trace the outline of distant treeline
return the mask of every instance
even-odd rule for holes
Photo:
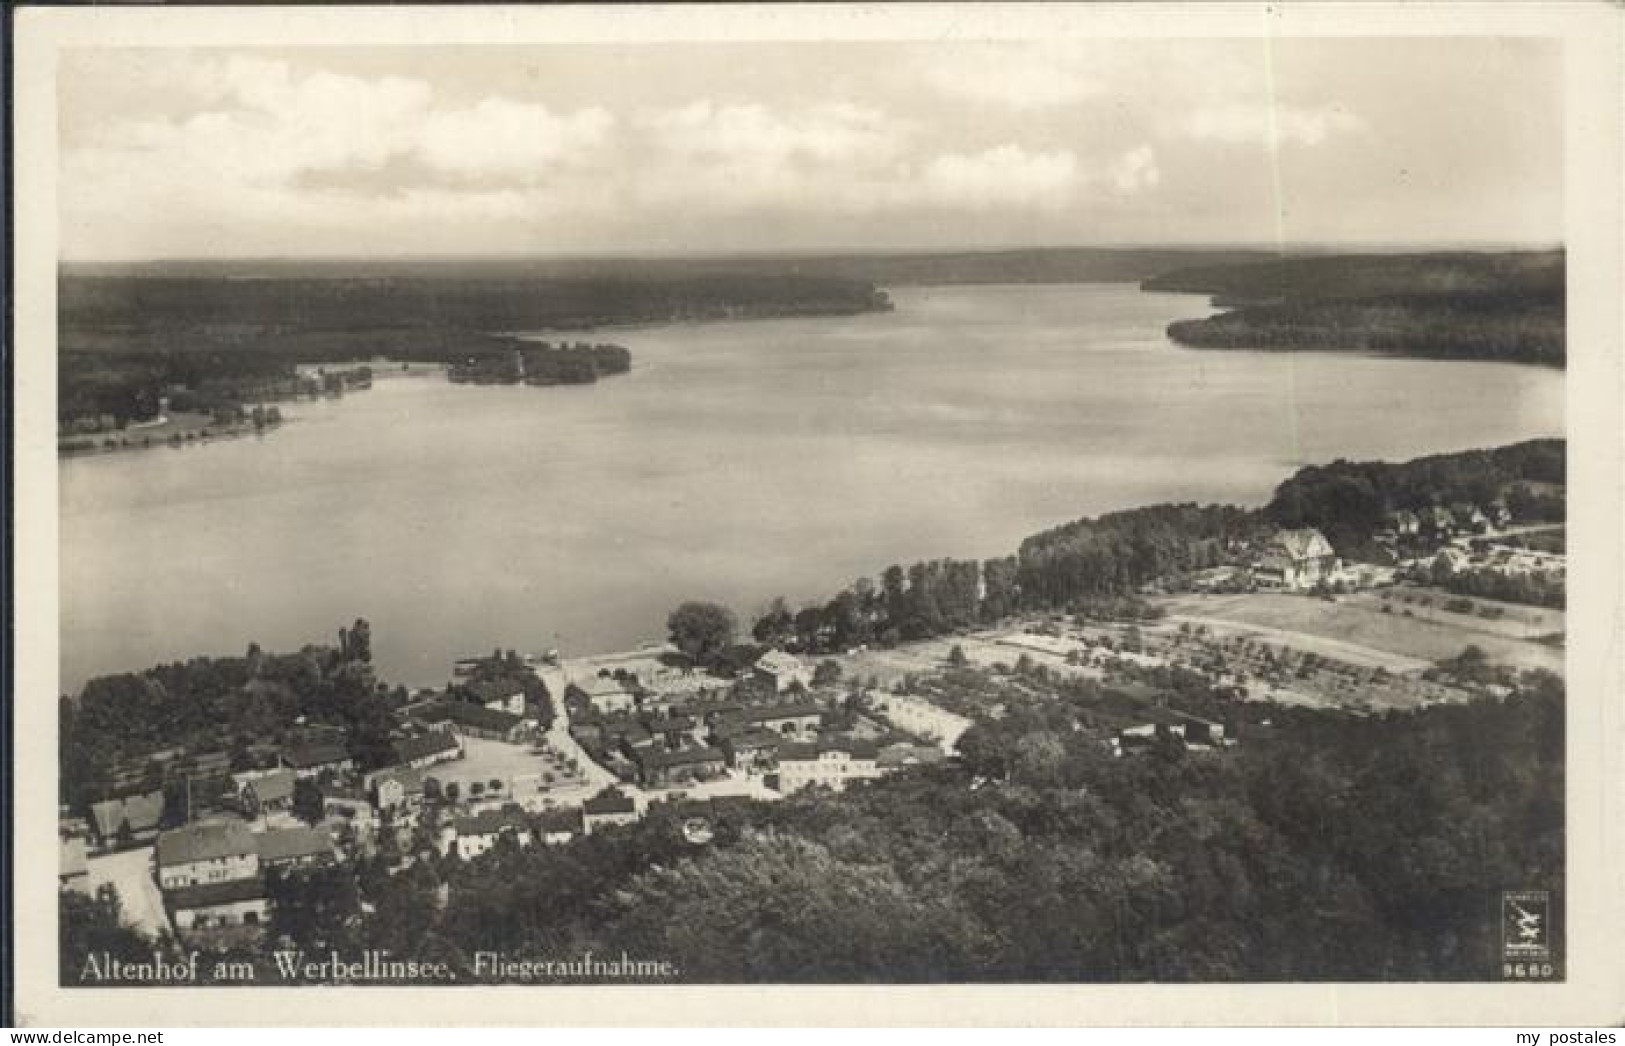
[[[1178,321],[1168,327],[1169,336],[1182,345],[1207,348],[1363,350],[1436,358],[1489,360],[1562,365],[1565,360],[1564,251],[1303,257],[1271,262],[1208,266],[1180,270],[1143,282],[1144,290],[1208,293],[1228,311],[1206,319]]]
[[[690,270],[538,273],[522,265],[436,263],[335,267],[332,263],[245,263],[68,267],[59,276],[59,420],[112,414],[120,423],[154,416],[159,395],[181,385],[223,403],[292,394],[295,364],[387,358],[471,366],[479,373],[501,369],[497,360],[527,346],[510,333],[634,323],[811,315],[843,315],[890,308],[885,294],[864,281],[776,272]],[[568,352],[549,357],[536,354],[535,384],[587,381],[582,359]],[[604,351],[592,363],[594,376],[625,370]]]
[[[631,365],[631,353],[622,346],[604,344],[591,345],[582,343],[552,346],[541,342],[516,347],[512,352],[471,358],[451,365],[448,371],[449,380],[457,383],[550,385],[569,384],[591,384],[601,377],[628,372]]]
[[[1062,611],[1123,618],[1142,617],[1132,598],[1147,583],[1236,561],[1238,551],[1278,527],[1318,527],[1344,556],[1365,552],[1388,511],[1464,502],[1482,506],[1502,497],[1518,519],[1562,520],[1564,499],[1560,489],[1565,477],[1565,442],[1548,438],[1492,449],[1430,456],[1403,463],[1341,461],[1303,469],[1281,484],[1262,510],[1223,505],[1162,504],[1077,520],[1026,538],[1015,555],[982,561],[945,559],[888,567],[877,581],[863,577],[825,603],[792,610],[783,599],[776,600],[752,627],[756,641],[820,654],[872,643],[887,645],[945,634],[1000,620],[1013,613]]]

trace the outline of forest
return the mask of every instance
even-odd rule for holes
[[[385,949],[395,958],[445,962],[471,982],[473,952],[497,950],[514,959],[625,954],[669,960],[685,983],[1171,982],[1484,980],[1500,976],[1499,893],[1509,887],[1549,891],[1559,912],[1564,880],[1564,691],[1559,677],[1526,672],[1509,698],[1364,718],[1304,709],[1269,708],[1271,731],[1225,752],[1201,754],[1166,744],[1137,757],[1113,758],[1088,722],[1109,693],[1084,680],[1010,705],[1002,717],[981,722],[960,740],[960,762],[914,769],[833,794],[817,788],[771,804],[732,799],[711,802],[712,838],[690,842],[677,804],[654,805],[645,820],[557,846],[501,846],[478,860],[423,859],[392,875],[389,852],[299,883],[274,884],[273,940],[311,950]],[[75,981],[74,957],[93,945],[134,947],[90,901],[72,900],[64,918],[64,976]]]
[[[1566,445],[1563,439],[1540,439],[1487,450],[1473,450],[1425,457],[1402,463],[1335,461],[1325,466],[1305,466],[1279,486],[1261,514],[1270,522],[1283,527],[1318,527],[1341,554],[1354,555],[1367,545],[1388,511],[1417,509],[1463,502],[1479,506],[1504,498],[1516,518],[1525,521],[1563,522],[1565,501],[1561,491],[1552,494],[1549,489],[1566,485]]]
[[[403,361],[457,364],[466,376],[500,373],[516,349],[536,357],[527,384],[584,383],[588,371],[574,346],[545,353],[512,335],[541,330],[584,330],[607,325],[794,315],[843,315],[890,308],[886,295],[869,283],[844,278],[732,269],[539,267],[523,263],[340,263],[311,261],[69,266],[59,274],[59,421],[111,415],[119,425],[154,416],[159,396],[172,387],[186,387],[220,406],[293,395],[295,364],[388,358]],[[626,349],[599,345],[590,361],[594,378],[625,370]]]
[[[1209,318],[1179,321],[1168,326],[1169,338],[1188,347],[1292,351],[1310,349],[1386,352],[1418,357],[1507,361],[1562,366],[1565,361],[1565,254],[1559,251],[1532,252],[1325,256],[1182,269],[1143,281],[1145,290],[1207,293],[1226,311]]]
[[[751,627],[755,641],[808,653],[827,653],[873,643],[888,646],[990,624],[1018,612],[1098,613],[1120,620],[1142,616],[1133,598],[1142,586],[1231,562],[1275,528],[1317,527],[1344,557],[1368,554],[1387,511],[1461,502],[1483,505],[1502,497],[1519,520],[1560,522],[1564,519],[1565,441],[1546,438],[1498,448],[1429,456],[1402,463],[1341,461],[1304,468],[1282,483],[1261,510],[1222,505],[1166,504],[1133,509],[1067,523],[1025,538],[1015,555],[978,561],[946,559],[888,566],[877,579],[860,578],[827,601],[793,610],[781,597]],[[1484,582],[1472,593],[1497,599],[1518,588],[1508,582],[1495,582],[1496,598]],[[1558,596],[1542,588],[1534,602],[1545,606]]]

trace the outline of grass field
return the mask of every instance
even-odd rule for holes
[[[1176,597],[1165,604],[1171,615],[1262,627],[1431,662],[1456,656],[1469,644],[1479,645],[1494,662],[1564,672],[1563,651],[1536,642],[1513,638],[1477,627],[1481,619],[1460,615],[1438,615],[1456,620],[1427,620],[1419,616],[1405,617],[1400,611],[1381,613],[1378,601],[1356,597],[1330,602],[1310,597],[1279,594]]]

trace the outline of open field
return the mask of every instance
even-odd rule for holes
[[[1457,656],[1470,643],[1481,647],[1492,661],[1528,668],[1544,668],[1562,674],[1565,664],[1562,651],[1538,643],[1511,638],[1476,627],[1481,619],[1439,614],[1456,620],[1432,620],[1379,611],[1379,601],[1346,598],[1333,602],[1309,597],[1280,594],[1254,594],[1250,595],[1177,597],[1164,603],[1171,617],[1235,631],[1237,626],[1253,626],[1283,634],[1276,639],[1310,650],[1325,647],[1324,654],[1340,656],[1328,646],[1360,648],[1405,659],[1433,662]]]
[[[891,649],[875,647],[832,657],[841,665],[843,679],[868,681],[872,678],[883,688],[890,689],[907,676],[936,671],[945,667],[952,647],[958,643],[972,664],[991,664],[996,661],[1013,662],[1016,655],[1004,651],[983,634],[964,637],[947,637],[905,644]]]
[[[1402,615],[1408,608],[1413,617],[1448,625],[1467,631],[1475,631],[1511,639],[1534,640],[1566,631],[1566,615],[1562,610],[1524,605],[1476,597],[1460,597],[1438,588],[1407,586],[1381,592],[1365,592],[1344,598],[1348,602],[1381,610],[1385,594],[1391,595],[1392,613]],[[1474,613],[1462,614],[1441,609],[1448,601],[1469,598],[1475,608]],[[1476,612],[1480,608],[1501,608],[1502,616],[1495,619],[1482,618]],[[1422,606],[1415,602],[1402,602],[1401,596],[1424,597],[1432,601],[1433,606]]]

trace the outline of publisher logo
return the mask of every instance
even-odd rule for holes
[[[1504,960],[1545,962],[1551,958],[1551,926],[1549,894],[1545,891],[1511,891],[1502,894],[1502,951]]]

